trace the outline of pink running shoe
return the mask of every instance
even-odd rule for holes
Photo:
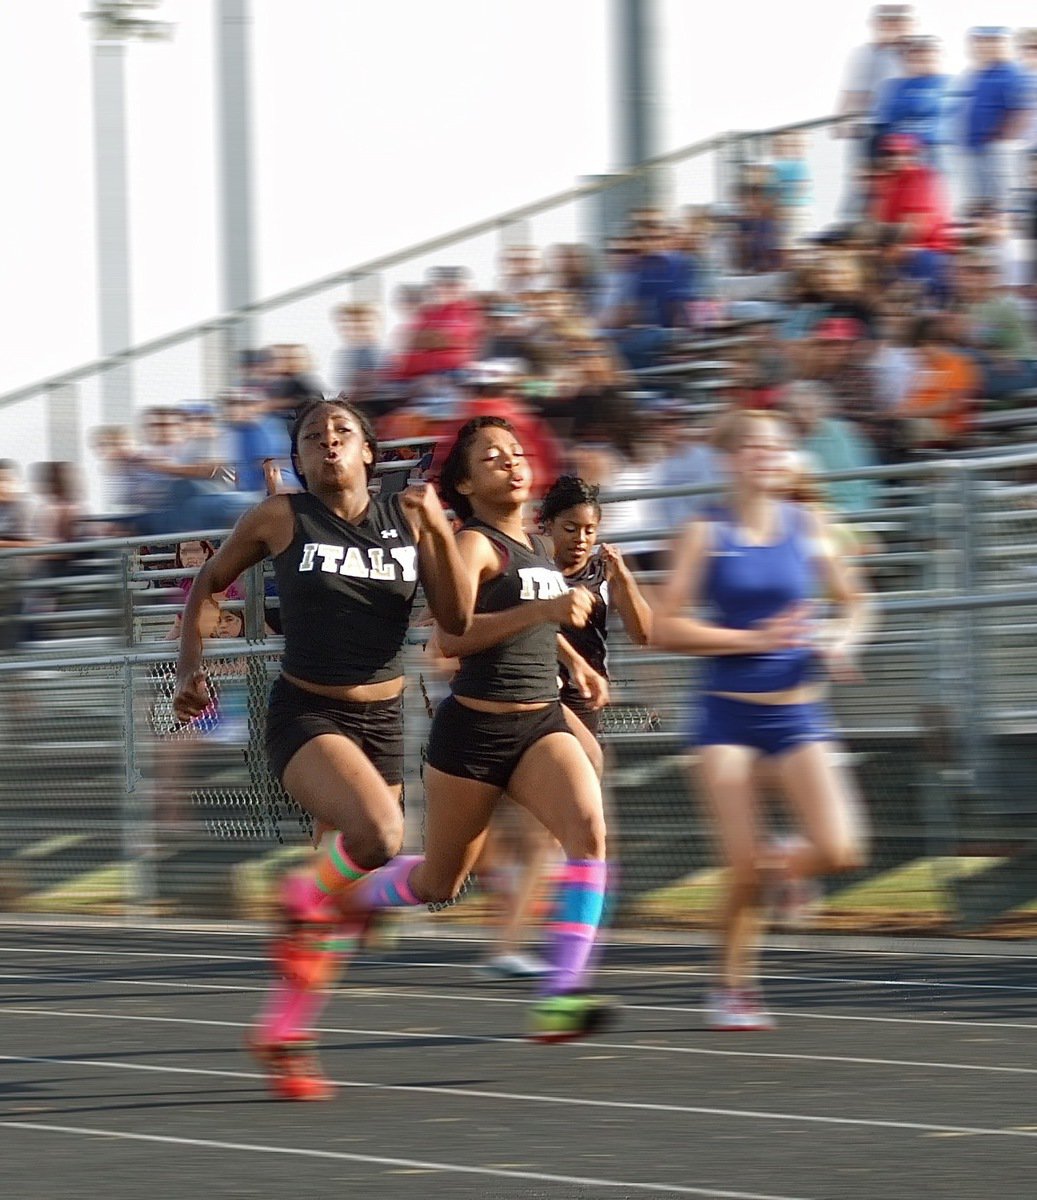
[[[768,1031],[775,1028],[774,1018],[764,1007],[761,994],[756,988],[719,988],[706,993],[706,1021],[709,1028],[720,1031]]]

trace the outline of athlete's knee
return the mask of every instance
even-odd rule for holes
[[[353,831],[347,848],[352,859],[357,866],[365,870],[373,870],[382,866],[400,852],[403,843],[404,831],[402,815],[387,812],[384,816],[369,818]]]
[[[604,859],[606,852],[606,826],[603,814],[599,809],[575,813],[567,824],[563,846],[567,857],[574,859]]]
[[[862,839],[852,834],[845,834],[825,841],[816,848],[820,862],[821,873],[830,874],[847,872],[863,868],[867,862],[867,849]]]

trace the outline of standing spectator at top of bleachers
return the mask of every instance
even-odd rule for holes
[[[946,129],[949,77],[940,70],[940,52],[938,40],[927,36],[914,36],[907,40],[903,48],[904,73],[885,82],[881,90],[876,108],[875,131],[879,145],[889,134],[908,134],[918,139],[926,165],[942,170],[944,165],[940,159],[940,148]]]
[[[429,273],[429,282],[425,301],[414,322],[408,345],[390,372],[396,380],[407,380],[431,374],[441,374],[459,371],[473,361],[481,333],[480,307],[469,292],[468,273],[463,267],[434,267]]]
[[[1024,149],[1029,152],[1037,151],[1037,28],[1025,28],[1017,31],[1016,38],[1017,61],[1024,77],[1027,114],[1019,135]]]
[[[990,202],[1002,209],[1007,208],[1011,177],[1010,159],[1014,141],[1023,135],[1029,115],[1028,81],[1022,69],[1012,59],[1012,48],[1008,30],[1001,27],[978,27],[969,32],[969,46],[973,67],[964,80],[959,122],[959,136],[965,159],[969,200],[972,204]]]
[[[837,127],[841,135],[865,140],[872,135],[871,121],[883,85],[902,71],[901,42],[912,34],[914,19],[911,5],[900,3],[883,3],[875,6],[870,14],[870,40],[854,51],[849,62],[842,92],[837,107],[837,115],[844,116],[860,115],[860,120]]]
[[[378,318],[373,305],[361,303],[340,303],[333,310],[334,321],[341,345],[334,351],[329,373],[330,387],[335,394],[345,393],[355,402],[363,402],[374,389],[382,363],[382,350],[378,338]]]
[[[809,233],[812,201],[810,168],[806,159],[804,141],[801,133],[794,131],[777,136],[774,141],[771,169],[777,214],[783,248],[790,248]]]

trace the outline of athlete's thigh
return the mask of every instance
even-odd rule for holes
[[[363,836],[372,826],[396,828],[397,823],[402,837],[402,815],[399,802],[401,786],[388,784],[360,748],[348,738],[338,734],[325,733],[310,739],[294,754],[284,771],[282,781],[286,791],[322,825],[342,831],[348,844],[351,838]]]
[[[748,747],[732,745],[709,745],[698,748],[698,763],[693,769],[693,780],[713,821],[717,838],[726,861],[737,866],[747,866],[755,860],[759,841],[757,796],[753,778],[756,752]]]
[[[470,872],[482,849],[494,809],[503,791],[495,785],[449,775],[426,764],[423,775],[425,799],[425,868],[436,877],[462,877]]]
[[[836,761],[837,747],[831,743],[817,741],[806,743],[780,756],[776,761],[778,776],[787,803],[799,821],[807,837],[820,849],[837,853],[851,847],[859,848],[864,838],[864,821],[863,812],[850,774]]]
[[[508,793],[518,804],[527,809],[557,839],[565,845],[578,827],[594,822],[604,822],[600,783],[591,763],[579,742],[571,734],[558,731],[539,739],[525,751],[508,782]]]
[[[576,737],[591,763],[599,779],[602,778],[604,767],[604,753],[600,744],[590,731],[573,711],[562,704],[562,711],[569,728]]]

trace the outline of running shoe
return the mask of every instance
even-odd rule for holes
[[[765,1008],[761,993],[755,988],[723,988],[710,991],[706,998],[706,1020],[709,1028],[720,1031],[767,1031],[775,1028],[774,1018]]]
[[[496,979],[506,979],[539,978],[545,976],[550,970],[548,964],[535,956],[518,953],[496,955],[476,966],[476,971],[481,975]]]
[[[543,1043],[558,1043],[581,1039],[603,1030],[614,1021],[617,1011],[617,1004],[612,998],[580,993],[570,993],[540,999],[531,1008],[529,1039]]]
[[[266,1042],[253,1033],[246,1040],[246,1048],[268,1074],[269,1087],[277,1098],[298,1101],[326,1101],[333,1097],[335,1088],[323,1074],[316,1053],[316,1044],[304,1035],[278,1042]]]

